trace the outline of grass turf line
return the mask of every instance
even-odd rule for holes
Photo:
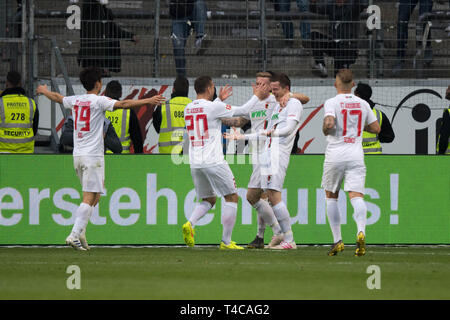
[[[171,247],[151,248],[94,248],[88,252],[78,252],[70,248],[0,248],[0,299],[193,299],[216,299],[220,300],[237,299],[400,299],[450,299],[450,247],[369,247],[365,257],[354,257],[354,247],[347,246],[344,252],[334,257],[327,257],[328,247],[302,247],[297,250],[287,251],[259,250],[221,251],[214,247],[188,248]],[[70,275],[65,272],[69,265],[78,265],[81,270],[81,290],[68,290],[65,283]],[[370,265],[378,265],[381,271],[381,289],[368,290],[366,283],[371,274],[365,273]]]

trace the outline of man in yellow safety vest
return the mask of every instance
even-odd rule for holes
[[[0,95],[0,153],[34,153],[34,148],[35,138],[38,129],[39,115],[37,106],[34,100],[26,96],[25,90],[21,87],[21,74],[15,71],[11,71],[7,73],[6,82],[6,89]]]
[[[133,109],[117,109],[113,111],[106,111],[105,115],[111,122],[119,138],[122,145],[122,153],[130,153],[131,143],[133,146],[134,153],[143,153],[143,142],[138,119]],[[105,92],[105,96],[109,97],[116,100],[120,100],[122,93],[122,86],[118,81],[114,80],[107,84]],[[106,153],[113,153],[109,149]]]
[[[171,98],[168,102],[163,103],[161,106],[156,108],[153,114],[153,124],[156,131],[159,135],[158,145],[160,154],[180,154],[182,151],[183,137],[185,129],[184,112],[186,105],[190,103],[191,99],[188,98],[189,86],[188,80],[182,76],[178,76],[174,82]]]
[[[375,108],[375,103],[370,99],[372,95],[372,91],[371,87],[367,84],[363,83],[359,83],[355,89],[354,94],[369,103],[370,106],[379,123],[381,130],[379,134],[375,134],[363,131],[363,142],[362,140],[364,154],[382,154],[382,148],[381,143],[389,143],[393,141],[395,137],[391,124],[387,116],[381,111]]]

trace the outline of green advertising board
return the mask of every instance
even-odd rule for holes
[[[89,244],[183,244],[181,227],[193,210],[196,198],[188,164],[175,164],[171,156],[159,155],[106,155],[105,159],[106,173],[106,195],[102,196],[98,210],[93,213],[87,229]],[[365,198],[368,210],[367,240],[368,244],[450,244],[450,185],[449,156],[399,156],[383,155],[366,157],[367,173]],[[72,227],[75,217],[75,212],[81,200],[81,187],[73,168],[73,159],[71,155],[7,155],[0,155],[0,244],[63,244]],[[295,241],[299,244],[320,244],[329,243],[333,240],[326,216],[324,191],[320,187],[324,156],[320,155],[298,155],[291,158],[284,186],[283,196],[289,209]],[[240,198],[237,218],[232,239],[239,243],[249,243],[256,234],[256,212],[245,199],[246,188],[252,169],[247,157],[241,158],[228,158],[239,189]],[[222,230],[220,215],[222,202],[220,198],[213,209],[199,221],[196,231],[196,244],[219,244]],[[353,209],[345,194],[341,191],[339,204],[344,242],[353,243],[356,235],[356,225],[352,217]],[[266,234],[267,241],[272,235],[269,227]]]

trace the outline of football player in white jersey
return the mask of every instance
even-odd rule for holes
[[[213,97],[215,88],[212,79],[208,76],[202,76],[195,79],[194,87],[198,98],[185,106],[184,115],[189,142],[189,159],[191,171],[197,198],[201,202],[196,205],[189,219],[182,227],[183,238],[187,246],[191,247],[195,246],[194,231],[196,223],[215,205],[217,196],[223,196],[225,200],[221,217],[223,229],[221,242],[219,248],[225,250],[244,249],[237,245],[231,238],[236,218],[238,198],[234,176],[228,164],[224,158],[222,144],[221,119],[233,117],[235,108],[219,100],[211,101]]]
[[[286,206],[282,200],[281,193],[296,133],[299,128],[301,115],[303,107],[300,101],[291,97],[283,108],[280,103],[285,96],[290,94],[291,83],[289,78],[284,73],[274,73],[270,79],[270,84],[271,90],[277,102],[269,118],[268,124],[266,129],[258,132],[244,135],[236,132],[224,135],[228,139],[244,139],[254,140],[263,139],[265,145],[261,162],[260,160],[261,172],[261,189],[266,190],[274,213],[281,229],[281,233],[275,235],[269,245],[270,249],[296,249],[296,244],[293,237],[290,220],[290,216]]]
[[[328,144],[326,149],[323,169],[322,186],[326,192],[327,214],[334,240],[334,244],[328,253],[329,256],[333,256],[344,249],[344,244],[341,237],[340,214],[337,201],[342,182],[344,181],[344,191],[347,191],[354,210],[354,216],[357,226],[357,238],[355,256],[361,256],[365,254],[365,230],[367,209],[364,200],[365,181],[366,171],[362,146],[362,131],[378,134],[380,130],[379,124],[368,103],[350,92],[354,86],[352,70],[346,69],[340,69],[336,76],[335,85],[338,94],[333,98],[327,100],[324,105],[323,133],[327,138]]]
[[[65,97],[58,93],[49,91],[46,85],[39,85],[35,93],[45,95],[48,99],[61,104],[66,108],[71,109],[74,122],[74,147],[73,154],[75,171],[81,182],[83,194],[83,200],[76,212],[75,222],[71,233],[66,239],[66,243],[77,250],[89,250],[85,234],[87,225],[94,208],[98,203],[101,195],[104,191],[104,145],[103,124],[105,116],[105,111],[120,108],[130,108],[149,104],[154,105],[160,104],[164,99],[160,94],[147,99],[118,101],[107,97],[98,95],[101,91],[102,87],[101,70],[94,68],[86,68],[80,72],[80,80],[87,94]]]
[[[264,151],[265,141],[265,136],[261,139],[255,140],[250,140],[249,143],[253,168],[249,183],[246,197],[248,202],[257,210],[257,234],[254,240],[248,244],[247,248],[264,248],[264,235],[266,223],[273,228],[274,237],[281,233],[281,229],[272,209],[267,200],[267,195],[261,187],[261,175],[260,158]],[[235,112],[235,116],[242,116],[223,120],[223,123],[231,127],[242,127],[250,120],[252,132],[258,132],[267,129],[268,122],[274,108],[278,104],[275,96],[271,94],[270,81],[272,73],[266,72],[260,72],[256,74],[256,84],[253,88],[254,94],[250,100],[241,108]],[[309,97],[300,93],[288,94],[281,99],[281,105],[285,106],[290,97],[294,97],[304,104],[308,103]]]

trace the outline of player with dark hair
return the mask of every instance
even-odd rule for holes
[[[273,237],[268,248],[281,250],[290,249],[296,249],[296,245],[291,228],[290,215],[285,204],[282,199],[281,193],[288,166],[295,137],[300,125],[300,120],[303,107],[300,101],[291,97],[287,102],[285,106],[281,106],[281,101],[286,95],[290,96],[290,90],[291,82],[287,75],[280,73],[274,73],[270,78],[270,85],[272,93],[277,102],[269,118],[266,129],[259,132],[243,135],[236,131],[226,135],[226,139],[243,139],[256,140],[263,139],[265,144],[261,163],[261,189],[267,191],[268,197],[277,221],[274,225],[279,224],[281,232]]]
[[[82,186],[83,196],[82,202],[76,212],[76,219],[71,233],[66,239],[66,243],[77,250],[88,250],[88,246],[85,235],[86,227],[94,208],[98,203],[101,195],[104,191],[104,152],[103,129],[105,111],[111,111],[118,108],[130,108],[150,104],[160,104],[164,99],[160,94],[147,99],[118,101],[108,97],[98,95],[102,88],[101,70],[92,67],[83,70],[80,74],[80,81],[86,90],[85,94],[66,97],[56,92],[49,91],[46,85],[39,85],[35,93],[45,95],[48,99],[61,104],[66,108],[71,109],[74,122],[74,148],[73,153],[75,170]]]
[[[237,245],[231,238],[236,218],[238,198],[235,180],[230,168],[223,155],[222,146],[221,119],[233,117],[234,108],[218,100],[212,101],[215,89],[212,79],[208,76],[202,76],[195,80],[194,87],[197,94],[197,99],[187,105],[184,112],[184,117],[189,138],[189,158],[192,176],[196,192],[197,198],[202,201],[196,205],[188,221],[182,226],[183,237],[186,245],[191,247],[195,245],[194,236],[194,228],[196,223],[215,205],[217,196],[223,196],[225,200],[221,217],[223,229],[221,242],[219,248],[223,250],[239,250],[244,248]],[[222,96],[222,89],[218,96]]]

